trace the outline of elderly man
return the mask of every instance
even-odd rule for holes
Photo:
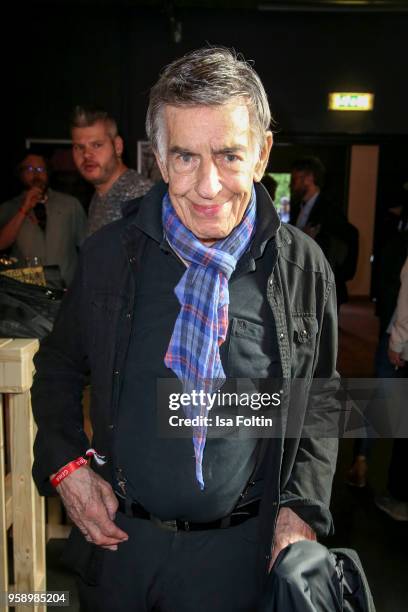
[[[84,247],[83,262],[53,331],[37,355],[33,405],[39,430],[35,445],[34,476],[41,492],[50,493],[54,485],[75,525],[66,558],[80,575],[79,588],[85,610],[254,611],[260,594],[260,577],[266,575],[278,554],[289,543],[327,533],[332,526],[328,506],[336,455],[336,441],[308,437],[302,428],[309,402],[317,404],[323,420],[336,382],[336,313],[333,275],[318,246],[296,228],[281,228],[269,196],[259,184],[266,166],[272,143],[268,102],[261,81],[251,66],[223,47],[197,50],[167,66],[151,93],[147,119],[147,130],[164,180],[130,208],[123,219],[92,236]],[[292,420],[299,433],[285,440],[279,436],[264,443],[251,436],[211,436],[206,424],[195,425],[187,438],[160,437],[157,420],[164,408],[162,382],[180,382],[191,398],[184,411],[193,418],[202,417],[202,406],[194,407],[193,391],[212,394],[233,379],[287,380],[296,376],[309,381],[313,376],[326,379],[323,392],[302,397],[300,414],[291,414],[290,389],[279,407],[285,423]],[[91,448],[82,428],[81,393],[87,370],[91,370],[93,439]],[[84,457],[93,455],[92,468]]]
[[[64,282],[69,285],[73,278],[78,258],[78,250],[86,234],[86,215],[79,201],[70,195],[58,192],[48,187],[49,177],[46,161],[43,156],[28,152],[18,166],[18,174],[24,189],[20,195],[0,206],[0,250],[11,247],[11,254],[24,263],[26,258],[31,259],[37,257],[43,265],[58,265]]]
[[[128,201],[143,195],[149,190],[152,185],[151,181],[142,176],[134,170],[127,168],[122,159],[124,145],[123,140],[118,133],[116,121],[105,111],[77,106],[74,111],[71,123],[71,128],[74,163],[84,179],[94,185],[95,191],[90,204],[88,219],[88,234],[92,234],[106,224],[122,217],[121,205]]]

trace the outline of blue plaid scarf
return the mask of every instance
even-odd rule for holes
[[[220,388],[225,380],[225,374],[220,360],[219,347],[225,340],[228,327],[228,310],[229,298],[228,281],[242,255],[248,248],[255,231],[256,207],[256,196],[253,188],[251,199],[241,223],[225,238],[208,247],[201,243],[181,222],[177,216],[167,193],[163,199],[162,221],[165,235],[170,246],[189,266],[176,287],[175,292],[181,307],[165,357],[165,365],[174,372],[183,385],[183,392],[190,393],[194,390],[198,391],[213,392]],[[202,463],[207,431],[207,426],[193,427],[193,442],[196,465],[196,477],[201,489],[204,489]],[[183,409],[188,418],[208,416],[207,407],[190,405]]]

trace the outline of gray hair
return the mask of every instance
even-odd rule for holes
[[[89,108],[81,106],[76,106],[72,112],[70,125],[71,129],[78,128],[90,127],[99,122],[104,123],[109,136],[113,139],[118,135],[118,130],[116,121],[108,112],[97,108]]]
[[[193,51],[165,67],[159,79],[151,90],[146,120],[146,131],[153,148],[164,161],[165,145],[164,122],[164,106],[169,105],[181,107],[202,105],[213,106],[225,104],[235,98],[243,98],[247,101],[253,122],[252,128],[259,146],[263,144],[265,133],[271,125],[271,115],[266,93],[259,77],[251,65],[234,51],[223,47],[210,47]]]

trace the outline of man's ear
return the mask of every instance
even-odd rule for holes
[[[263,176],[268,163],[269,157],[273,142],[273,136],[271,131],[266,131],[265,137],[263,145],[259,154],[259,157],[255,165],[254,174],[254,182],[260,182]]]
[[[116,136],[114,139],[114,147],[117,157],[121,157],[122,156],[124,147],[123,140],[120,136]]]
[[[169,181],[169,177],[167,167],[163,161],[162,160],[158,152],[154,151],[155,158],[160,170],[163,179],[167,184]]]

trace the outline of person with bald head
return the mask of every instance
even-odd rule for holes
[[[0,205],[0,250],[10,249],[10,253],[24,265],[27,259],[37,257],[42,265],[58,265],[64,284],[69,285],[73,278],[78,258],[78,250],[86,235],[86,215],[79,201],[70,195],[58,192],[49,187],[49,173],[46,160],[43,156],[29,151],[18,165],[18,176],[23,186],[23,191],[13,199]]]

